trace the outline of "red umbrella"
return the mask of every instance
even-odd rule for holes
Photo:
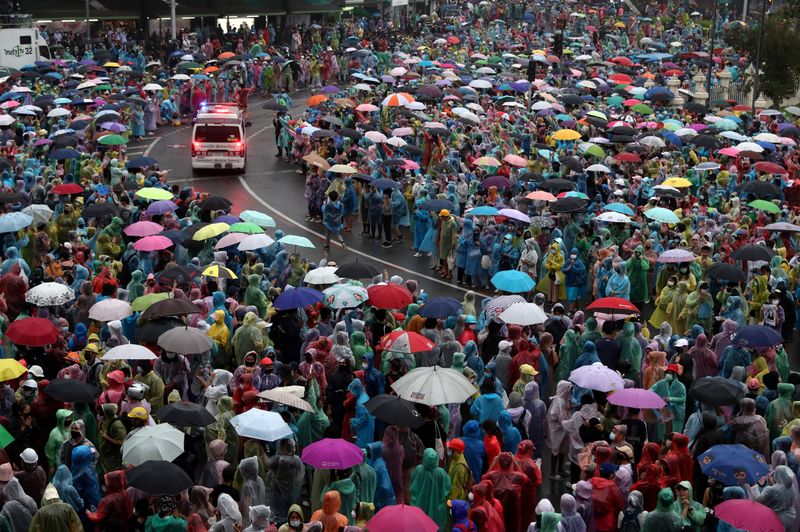
[[[49,319],[29,317],[12,322],[5,335],[16,344],[33,347],[43,347],[54,343],[58,337],[60,332],[58,328]]]
[[[460,43],[460,39],[458,37],[454,36],[450,36],[446,39],[449,44],[458,44]]]
[[[641,162],[641,158],[637,154],[630,152],[624,152],[614,156],[615,160],[622,162],[637,163]]]
[[[620,73],[616,73],[607,78],[617,84],[629,84],[633,82],[632,78],[628,75]]]
[[[618,56],[611,59],[609,60],[612,62],[621,65],[631,67],[629,66],[633,66],[633,62],[630,58],[622,56]]]
[[[53,187],[52,192],[56,194],[61,194],[65,195],[72,194],[81,194],[85,192],[84,188],[78,184],[72,183],[63,183],[57,185]]]
[[[389,333],[381,338],[380,346],[384,351],[389,350],[400,353],[410,353],[428,351],[434,349],[434,344],[425,337],[417,333],[410,331],[404,331],[400,330]]]
[[[752,501],[740,499],[736,499],[722,502],[714,508],[716,517],[721,520],[731,525],[735,528],[755,532],[766,532],[783,530],[784,528],[777,514],[770,508],[760,503]]]
[[[760,161],[755,164],[756,170],[766,173],[777,175],[788,175],[788,171],[779,164],[767,161]]]
[[[411,304],[413,300],[411,294],[406,288],[393,284],[381,284],[368,287],[369,303],[373,306],[380,309],[399,309]]]
[[[622,298],[614,297],[604,297],[596,300],[586,307],[586,310],[602,311],[609,312],[619,312],[640,313],[639,309],[629,301]]]
[[[401,504],[402,505],[385,506],[367,522],[366,529],[387,532],[437,532],[440,527],[418,507]]]

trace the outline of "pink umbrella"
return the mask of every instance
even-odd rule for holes
[[[666,403],[659,395],[649,390],[643,389],[630,388],[617,391],[608,397],[609,403],[620,406],[635,408],[649,408],[660,409],[664,407]]]
[[[319,469],[347,469],[363,462],[363,454],[361,449],[355,445],[342,439],[325,438],[309,445],[303,449],[302,456],[302,461],[307,464]]]
[[[697,123],[696,124],[692,124],[688,127],[698,132],[702,131],[708,128],[705,124],[701,124]]]
[[[401,504],[401,505],[386,506],[370,519],[366,525],[365,529],[386,532],[437,532],[440,527],[418,507]]]
[[[523,157],[513,154],[507,154],[502,160],[511,165],[519,167],[523,167],[527,165],[528,160]]]
[[[727,147],[720,150],[719,149],[719,154],[728,156],[733,157],[737,157],[740,152],[741,151],[734,147]]]
[[[405,163],[402,167],[406,170],[412,171],[420,169],[420,165],[412,160],[404,159]]]
[[[134,249],[147,252],[158,251],[168,248],[174,244],[169,238],[159,235],[155,235],[142,238],[135,243],[134,244]]]
[[[730,499],[719,504],[714,508],[716,517],[738,529],[746,530],[750,532],[768,532],[784,530],[782,522],[774,511],[761,503],[742,499]]]
[[[229,233],[220,239],[215,246],[215,249],[222,249],[239,244],[250,235],[242,233]]]
[[[671,249],[663,253],[657,258],[657,262],[666,263],[677,263],[690,262],[694,261],[695,257],[693,253],[684,249]]]
[[[161,225],[150,221],[139,221],[128,226],[124,229],[124,233],[128,236],[137,237],[146,237],[158,234],[164,229]]]

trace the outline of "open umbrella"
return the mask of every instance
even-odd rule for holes
[[[372,398],[365,403],[365,407],[369,413],[388,424],[403,427],[409,427],[413,429],[420,427],[426,422],[411,402],[394,395],[384,394],[380,394]]]
[[[741,268],[731,264],[725,263],[714,263],[706,271],[707,278],[712,279],[716,279],[726,281],[732,283],[746,282],[746,277],[744,272]]]
[[[337,267],[335,266],[327,266],[325,267],[319,267],[307,272],[303,279],[307,284],[324,285],[337,283],[340,279],[336,273]]]
[[[745,482],[750,485],[754,485],[763,477],[769,473],[769,468],[763,455],[741,444],[726,445],[720,444],[712,447],[697,457],[703,473],[727,486],[737,485],[741,483],[741,476],[744,475]]]
[[[196,403],[184,401],[180,401],[163,407],[155,413],[155,417],[163,423],[169,423],[175,426],[182,427],[196,427],[200,428],[205,427],[216,421],[213,415],[205,408],[201,405]]]
[[[72,289],[68,286],[60,283],[52,282],[47,282],[36,286],[28,290],[25,295],[25,302],[38,306],[60,305],[65,304],[75,299],[75,295]]]
[[[149,349],[141,345],[135,344],[124,344],[115,347],[106,352],[102,358],[103,361],[116,360],[153,360],[157,358],[155,354]]]
[[[614,392],[608,398],[609,403],[620,406],[641,409],[645,408],[660,409],[664,407],[666,403],[658,394],[649,390],[632,388],[626,388]]]
[[[323,293],[314,289],[305,287],[301,287],[285,291],[275,299],[274,304],[275,308],[282,310],[303,308],[321,301],[324,297]]]
[[[732,499],[721,502],[714,507],[715,516],[721,521],[727,523],[737,530],[743,530],[753,532],[768,532],[784,530],[784,526],[776,513],[770,508],[761,503],[745,499]]]
[[[135,466],[140,465],[148,461],[162,461],[171,462],[184,452],[184,434],[166,422],[157,425],[141,427],[124,440],[122,447],[122,458],[124,462]]]
[[[194,482],[183,470],[180,466],[166,461],[147,461],[126,472],[128,485],[137,489],[151,496],[160,495],[177,495],[194,486]],[[181,441],[183,441],[183,434],[181,434]]]
[[[438,525],[418,507],[402,504],[384,507],[368,521],[365,528],[369,530],[373,530],[385,532],[437,532],[439,529]]]
[[[413,299],[411,293],[404,287],[392,283],[388,284],[379,284],[368,287],[369,300],[372,306],[381,309],[398,309],[403,308],[412,303]]]
[[[523,293],[534,289],[535,283],[531,277],[525,273],[518,270],[504,270],[496,273],[491,279],[491,283],[499,290],[510,293]]]
[[[151,235],[142,238],[134,243],[133,247],[138,251],[150,252],[163,250],[173,246],[173,242],[168,237],[161,235]]]
[[[138,297],[131,303],[132,310],[135,312],[142,312],[155,303],[169,298],[171,294],[164,292],[153,293]]]
[[[0,382],[17,379],[28,372],[27,368],[18,361],[14,359],[7,358],[5,359],[0,359]]]
[[[243,413],[233,417],[230,422],[239,436],[249,438],[265,441],[276,441],[285,438],[291,437],[293,434],[292,430],[279,413],[252,408]]]
[[[771,347],[785,343],[782,335],[770,327],[762,325],[751,325],[740,328],[732,339],[732,344],[745,347],[749,349],[754,348]]]
[[[159,224],[149,221],[139,221],[127,226],[123,231],[127,236],[136,237],[145,237],[155,235],[163,231],[164,227]]]
[[[364,457],[361,449],[355,445],[342,439],[325,438],[308,445],[303,449],[301,458],[304,463],[318,469],[348,469],[363,462]]]
[[[129,303],[125,301],[117,299],[106,299],[94,304],[89,310],[89,318],[96,321],[105,322],[124,319],[132,314],[132,309]]]
[[[694,381],[688,393],[688,397],[702,402],[710,406],[737,405],[746,393],[740,384],[720,376],[714,377],[703,377]]]
[[[577,368],[570,373],[569,380],[583,388],[605,392],[624,389],[624,382],[621,376],[616,372],[607,367],[600,362],[595,363]]]
[[[461,302],[451,297],[430,298],[419,310],[419,315],[426,318],[438,318],[443,319],[452,316],[459,316],[463,307]]]
[[[630,313],[639,314],[640,312],[638,308],[633,304],[625,299],[614,297],[604,297],[596,300],[587,306],[585,310],[599,311],[613,313]]]
[[[434,348],[435,344],[422,335],[412,331],[395,330],[383,336],[380,341],[380,347],[385,351],[391,351],[397,353],[411,354],[411,353],[428,351]]]
[[[158,336],[157,344],[166,351],[185,355],[192,354],[200,354],[211,350],[214,341],[199,329],[184,326],[172,328],[164,332]]]
[[[12,322],[6,332],[6,336],[14,343],[20,345],[34,347],[43,347],[54,343],[60,334],[60,330],[48,319],[42,318],[29,317]]]
[[[547,319],[547,315],[543,309],[534,303],[523,302],[513,304],[507,308],[499,315],[499,319],[508,324],[512,324],[526,326],[540,324],[544,323]]]
[[[168,298],[154,303],[140,316],[144,320],[148,320],[160,317],[169,316],[179,316],[203,312],[198,306],[185,299],[175,298]]]
[[[438,366],[415,368],[393,383],[391,386],[398,396],[407,400],[431,406],[454,403],[460,404],[476,393],[474,385],[459,371]]]
[[[731,255],[734,260],[749,261],[770,261],[775,254],[773,250],[763,245],[747,244],[735,250]]]
[[[671,249],[664,252],[657,258],[657,262],[666,263],[685,263],[694,261],[695,255],[691,251],[683,249],[679,249]]]
[[[344,284],[338,284],[328,288],[323,292],[324,296],[323,302],[329,307],[334,309],[351,308],[355,308],[365,303],[368,299],[368,293],[366,289],[358,285]]]
[[[272,238],[265,234],[258,233],[256,234],[252,234],[247,236],[240,241],[237,247],[238,251],[253,251],[265,248],[271,245],[275,242]],[[222,238],[225,238],[230,235]]]
[[[342,265],[337,268],[336,273],[339,277],[353,279],[361,279],[372,278],[380,274],[380,271],[375,267],[368,263],[356,262],[348,263]]]
[[[94,403],[99,391],[95,386],[76,379],[56,379],[50,381],[48,385],[44,388],[44,393],[55,399],[65,402],[74,403]]]
[[[11,233],[16,232],[29,226],[33,223],[33,216],[19,212],[13,212],[11,213],[3,214],[0,218],[0,233]]]
[[[287,390],[285,387],[279,387],[268,390],[266,390],[258,394],[259,397],[264,400],[281,404],[300,410],[310,412],[314,412],[314,408],[311,404]]]

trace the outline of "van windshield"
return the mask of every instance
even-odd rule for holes
[[[241,138],[239,127],[227,125],[201,125],[196,127],[194,138],[194,142],[209,143],[223,143],[240,142]]]

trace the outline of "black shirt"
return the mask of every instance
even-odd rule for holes
[[[240,500],[240,492],[235,488],[231,486],[223,484],[217,484],[213,489],[210,495],[210,500],[215,508],[218,504],[218,499],[221,494],[228,494],[237,504]]]
[[[618,342],[614,339],[602,337],[595,342],[598,357],[602,363],[610,369],[615,370],[621,352],[621,348]]]

